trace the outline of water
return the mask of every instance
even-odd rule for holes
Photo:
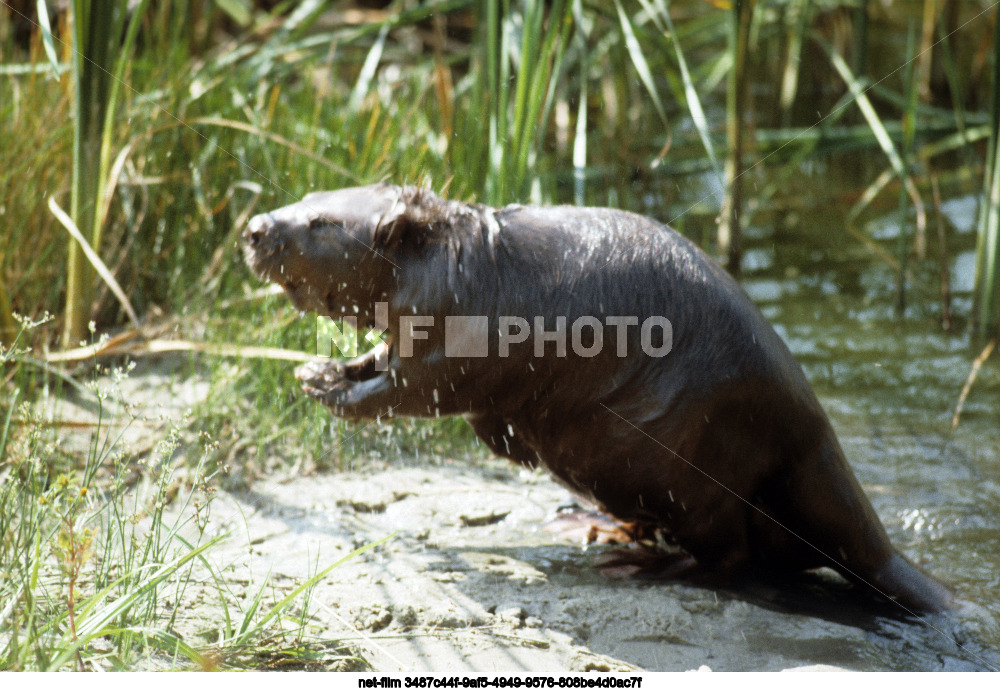
[[[970,347],[964,327],[971,302],[971,280],[961,262],[952,263],[953,314],[961,328],[950,334],[941,331],[936,251],[915,266],[905,318],[895,312],[896,272],[844,231],[843,209],[820,201],[813,207],[800,209],[795,223],[765,231],[749,242],[755,251],[771,250],[780,260],[746,273],[745,286],[790,345],[828,411],[850,461],[896,545],[958,591],[959,598],[974,604],[957,616],[970,635],[969,650],[1000,650],[1000,452],[997,432],[1000,413],[1000,374],[995,359],[982,369],[965,405],[958,429],[951,432],[952,416],[977,350]],[[964,195],[943,206],[945,214],[957,229],[969,228],[976,201]],[[965,257],[973,237],[953,234],[948,240],[953,256]],[[877,215],[869,227],[883,230],[898,225],[895,212]],[[921,643],[933,647],[933,638],[923,638]],[[766,227],[765,218],[754,222]]]

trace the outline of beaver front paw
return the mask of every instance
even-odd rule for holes
[[[295,369],[295,376],[300,382],[303,392],[308,396],[331,408],[336,415],[343,415],[342,407],[350,399],[350,390],[358,383],[347,378],[341,364],[333,360],[309,362]]]
[[[295,369],[295,377],[301,382],[304,391],[313,398],[320,398],[323,394],[348,384],[345,379],[342,367],[337,361],[328,360],[324,361],[314,361],[306,363]]]
[[[349,379],[351,372],[335,361],[318,361],[304,364],[296,369],[295,374],[300,383],[305,394],[325,405],[337,416],[354,420],[367,419],[390,415],[398,403],[398,393],[394,392],[390,378],[386,375],[359,381]]]

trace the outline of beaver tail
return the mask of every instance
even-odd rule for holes
[[[916,612],[935,613],[954,609],[953,595],[949,589],[917,567],[895,550],[892,556],[870,579],[870,584],[882,594],[909,610]]]

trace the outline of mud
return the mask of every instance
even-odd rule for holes
[[[261,477],[246,490],[220,490],[212,503],[206,538],[227,532],[229,538],[206,555],[243,607],[266,581],[265,609],[305,580],[360,546],[382,539],[388,540],[331,571],[311,593],[307,635],[344,644],[377,671],[678,671],[691,670],[738,671],[837,668],[855,670],[968,670],[982,667],[954,646],[953,620],[900,621],[877,612],[836,574],[822,573],[783,584],[748,584],[736,590],[681,582],[606,580],[593,568],[594,557],[606,547],[587,546],[542,528],[570,496],[546,475],[482,453],[476,458],[357,460],[354,472]],[[139,453],[162,437],[164,423],[203,398],[209,389],[197,377],[184,381],[154,368],[134,374],[121,386],[129,401],[146,400],[135,409],[125,444]],[[194,573],[206,586],[189,586],[176,629],[195,649],[210,647],[223,621],[217,591],[205,573]],[[51,412],[54,418],[82,420],[93,413],[64,401]],[[275,462],[291,469],[302,466],[292,456]]]

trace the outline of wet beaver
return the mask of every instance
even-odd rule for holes
[[[527,465],[542,465],[575,493],[622,522],[658,530],[688,553],[674,573],[694,565],[709,574],[730,575],[756,570],[785,573],[826,566],[912,610],[938,611],[952,602],[948,590],[907,561],[892,546],[881,523],[846,462],[829,421],[788,348],[734,280],[684,237],[652,219],[613,209],[513,205],[500,209],[443,200],[426,190],[383,184],[308,195],[303,201],[251,219],[245,234],[248,263],[259,276],[281,284],[296,307],[338,319],[350,315],[383,330],[389,347],[346,362],[311,363],[297,370],[306,392],[344,418],[464,415],[492,451]]]

